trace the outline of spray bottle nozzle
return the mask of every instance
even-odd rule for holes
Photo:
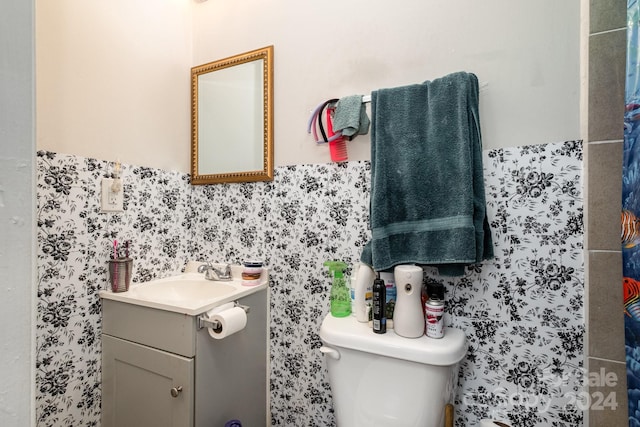
[[[347,269],[348,265],[345,263],[341,261],[325,261],[323,265],[327,267],[334,277],[339,278],[343,277],[343,272]]]

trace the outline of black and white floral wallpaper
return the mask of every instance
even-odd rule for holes
[[[450,324],[465,331],[469,341],[469,351],[462,365],[456,426],[468,426],[483,418],[501,419],[517,427],[582,425],[582,411],[579,399],[585,375],[583,370],[584,298],[582,172],[582,151],[580,142],[561,143],[489,151],[484,153],[485,181],[488,210],[495,246],[495,259],[469,270],[465,277],[454,280],[442,280],[435,276],[429,279],[445,283]]]
[[[329,278],[321,263],[328,259],[341,259],[353,264],[369,237],[368,224],[370,163],[364,162],[277,167],[274,182],[190,187],[186,174],[124,165],[125,212],[100,213],[100,179],[110,171],[108,162],[47,152],[38,152],[38,201],[37,412],[38,426],[100,426],[100,301],[96,292],[107,287],[106,263],[114,239],[131,241],[135,261],[134,281],[142,281],[179,271],[189,258],[237,263],[247,258],[262,259],[271,268],[270,295],[271,422],[275,426],[335,426],[325,364],[320,354],[319,325],[328,311]],[[576,402],[583,384],[583,339],[585,326],[583,300],[582,143],[569,142],[485,151],[484,160],[488,210],[495,244],[495,259],[469,269],[463,278],[444,278],[429,269],[428,280],[446,284],[447,324],[464,330],[469,340],[469,352],[461,364],[456,406],[456,426],[473,427],[483,417],[500,418],[519,426],[582,426],[582,414]]]

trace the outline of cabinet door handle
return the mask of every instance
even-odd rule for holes
[[[175,387],[171,388],[170,392],[171,396],[175,398],[178,397],[181,392],[182,392],[183,388],[182,386],[177,386],[179,387]]]

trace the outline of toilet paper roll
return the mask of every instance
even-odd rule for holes
[[[209,327],[208,330],[210,336],[215,339],[223,339],[245,328],[247,321],[247,316],[245,310],[239,307],[234,307],[214,313],[209,316],[209,320],[219,322],[220,327],[216,329]]]
[[[484,419],[480,420],[480,427],[508,427],[510,426],[506,424],[501,422],[488,419]]]
[[[212,315],[228,309],[231,308],[235,307],[235,303],[233,302],[229,302],[213,308],[206,312],[207,317],[211,317]]]

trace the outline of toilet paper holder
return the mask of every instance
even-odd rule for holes
[[[197,319],[197,325],[198,329],[209,328],[213,328],[211,329],[217,330],[221,329],[220,323],[216,320],[212,320],[208,319],[206,313],[200,315]],[[234,301],[234,308],[237,307],[241,308],[248,314],[250,311],[250,306],[242,305]]]

